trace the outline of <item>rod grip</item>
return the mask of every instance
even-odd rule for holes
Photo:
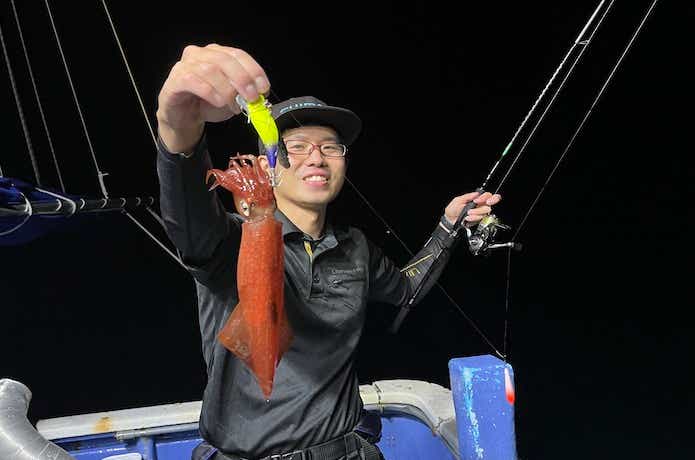
[[[452,235],[457,235],[459,230],[463,223],[463,219],[467,216],[469,211],[476,206],[475,202],[472,200],[466,204],[463,209],[456,221],[453,227]],[[482,186],[476,189],[475,191],[481,194],[485,191]]]

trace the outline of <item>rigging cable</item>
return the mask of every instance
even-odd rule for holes
[[[37,184],[41,185],[41,179],[28,128],[22,105],[8,53],[6,43],[4,39],[4,35],[0,25],[0,43],[2,47],[3,53],[7,68],[15,102],[22,127],[24,136],[34,173],[35,179]],[[2,171],[0,171],[0,176],[3,176]]]
[[[33,89],[34,94],[37,104],[42,122],[54,163],[62,192],[66,193],[65,187],[59,164],[58,163],[54,147],[39,94],[28,52],[14,0],[10,0],[17,28],[25,59]]]
[[[107,4],[105,0],[101,0],[110,26],[115,39],[128,74],[134,91],[151,137],[156,149],[157,143],[153,127],[148,115],[128,61]],[[180,257],[176,255],[169,249],[153,234],[146,229],[144,225],[140,222],[131,214],[126,212],[126,215],[158,245],[180,265],[184,268],[186,268]],[[165,227],[164,222],[159,214],[157,214],[149,205],[145,207],[149,213],[158,223],[164,229]]]
[[[147,112],[138,89],[130,66],[128,62],[123,48],[105,0],[101,0],[108,19],[109,23],[128,73],[129,77],[137,98],[151,136],[153,142],[156,148],[157,142],[152,125],[147,115]]]
[[[108,192],[103,178],[108,174],[102,172],[99,166],[84,117],[79,102],[75,88],[48,0],[44,0],[63,65],[71,88],[73,99],[80,117],[84,134],[87,140],[93,163],[97,173],[97,177],[103,197],[103,208],[108,204]],[[37,163],[32,148],[28,130],[10,63],[9,57],[1,27],[0,29],[0,39],[17,106],[35,173],[37,184],[41,186]],[[14,0],[11,0],[15,19],[19,31],[20,37],[32,84],[51,149],[62,189],[65,194],[65,187],[52,143],[41,104],[26,45],[23,36]],[[140,228],[182,266],[185,267],[181,259],[174,254],[125,209],[121,210]],[[26,196],[22,195],[25,201],[24,220],[16,226],[0,235],[1,236],[11,233],[23,226],[34,215],[32,204]],[[72,205],[68,215],[74,214],[78,208],[75,202],[67,198],[42,189],[37,187],[37,190],[65,200]],[[163,224],[161,218],[146,205],[148,210],[162,226]],[[122,53],[125,61],[125,56],[121,48]],[[113,26],[109,14],[109,20]],[[151,127],[149,132],[153,134]],[[125,203],[126,199],[120,199]],[[117,39],[120,48],[120,41]],[[142,102],[138,94],[142,106]]]
[[[72,93],[74,102],[77,109],[82,126],[84,134],[86,138],[96,172],[100,189],[104,197],[108,198],[108,192],[104,181],[104,177],[109,174],[101,171],[95,153],[88,131],[85,119],[81,108],[79,102],[75,88],[68,66],[67,62],[55,24],[51,9],[48,0],[44,0],[54,35],[62,61]]]
[[[149,118],[140,93],[136,84],[132,70],[127,58],[108,7],[106,1],[102,0],[102,3],[112,31],[128,74],[132,86],[136,96],[144,119],[154,145],[157,146],[156,136],[151,122]],[[150,206],[146,206],[146,209],[162,228],[166,228],[160,215],[155,212]],[[157,244],[162,245],[160,241],[156,240]],[[166,249],[170,254],[172,254],[170,250]],[[179,263],[180,263],[180,259],[176,258]],[[135,219],[132,215],[130,219]]]

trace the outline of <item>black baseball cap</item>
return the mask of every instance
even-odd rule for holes
[[[304,126],[315,125],[328,126],[334,129],[340,137],[341,141],[347,145],[351,145],[358,138],[362,125],[362,121],[355,113],[347,109],[328,105],[324,102],[312,96],[305,96],[292,98],[276,103],[272,103],[271,112],[281,134],[285,130]],[[260,151],[264,151],[262,143],[259,143]]]

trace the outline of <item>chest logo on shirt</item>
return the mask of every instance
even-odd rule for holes
[[[357,267],[345,268],[337,268],[331,267],[329,270],[330,274],[344,277],[349,278],[358,278],[363,276],[365,271],[364,267],[358,266]]]

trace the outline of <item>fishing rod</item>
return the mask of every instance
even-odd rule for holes
[[[603,94],[615,75],[623,60],[633,45],[638,35],[655,7],[658,0],[653,0],[647,11],[636,28],[620,56],[594,98],[589,108],[585,113],[559,158],[522,219],[512,239],[516,239],[526,221],[537,204],[551,179],[568,152],[573,145],[575,140],[598,103]]]
[[[516,238],[531,212],[539,200],[549,182],[586,123],[626,56],[653,10],[658,0],[653,0],[616,62],[610,71],[571,137],[558,160],[524,216],[511,241],[500,245],[489,245],[488,250],[494,246],[514,248]],[[526,139],[499,185],[495,193],[498,192],[543,119],[587,47],[601,23],[614,2],[610,2],[588,39],[584,41],[580,40],[588,28],[588,24],[580,33],[573,47],[578,44],[583,46],[581,53],[577,57],[566,75]],[[483,189],[498,166],[511,147],[516,138],[538,103],[543,94],[550,85],[550,82],[543,91],[515,134],[495,164],[485,180],[479,191]],[[402,308],[392,326],[391,331],[396,331],[409,311],[412,303],[417,295],[417,291],[409,301],[406,307]],[[468,211],[474,206],[470,202],[458,218],[456,223],[460,225]],[[485,238],[489,236],[494,237],[494,231],[490,231],[484,228],[480,237],[484,241],[480,244],[486,244]],[[506,302],[508,305],[509,273],[511,250],[508,257]],[[504,338],[505,342],[505,352],[501,357],[506,360],[506,348],[507,324],[505,320]],[[591,23],[604,2],[601,2],[587,24]],[[485,227],[494,229],[494,222]],[[439,257],[444,250],[440,251],[435,257]],[[556,77],[557,69],[551,80]]]
[[[485,190],[494,174],[514,145],[517,139],[526,126],[569,59],[577,48],[581,47],[581,51],[577,55],[562,81],[555,90],[552,97],[548,102],[534,129],[528,134],[523,147],[527,145],[544,116],[552,105],[579,61],[591,40],[605,18],[615,0],[612,0],[592,29],[588,37],[584,38],[605,4],[605,0],[601,0],[585,24],[538,96],[502,152],[493,165],[483,182],[475,191],[482,194]],[[434,256],[434,261],[429,268],[435,266],[435,262],[446,252],[455,246],[462,231],[466,234],[469,249],[473,255],[480,255],[490,250],[506,248],[510,250],[522,250],[522,245],[514,241],[503,243],[493,243],[494,238],[499,230],[507,230],[511,228],[503,223],[494,213],[484,217],[473,231],[464,221],[470,210],[477,204],[471,199],[464,207],[449,231],[448,239],[455,241],[447,247],[439,247]],[[428,269],[415,291],[401,308],[389,329],[391,333],[396,333],[431,275],[432,271]],[[498,355],[504,359],[505,355],[493,347]],[[495,192],[499,193],[499,186]],[[520,157],[518,153],[515,160]],[[514,161],[510,167],[514,167]]]
[[[556,89],[530,132],[494,192],[499,193],[502,185],[514,167],[560,93],[579,62],[615,1],[611,0],[586,40],[584,37],[604,5],[606,0],[601,0],[565,55],[560,64],[555,70],[510,140],[494,164],[480,187],[476,191],[482,193],[487,187],[494,174],[514,145],[519,135],[524,129],[541,102],[570,57],[579,46],[581,50],[577,55],[564,77]],[[454,224],[450,234],[450,238],[456,238],[463,227],[467,230],[472,253],[476,256],[488,249],[492,249],[488,245],[495,235],[498,229],[509,229],[510,227],[501,224],[495,216],[490,216],[489,222],[482,226],[478,226],[475,232],[471,232],[464,224],[464,219],[474,204],[471,200],[464,208]],[[508,247],[512,249],[518,249],[515,242],[511,241],[497,246],[500,247]]]

